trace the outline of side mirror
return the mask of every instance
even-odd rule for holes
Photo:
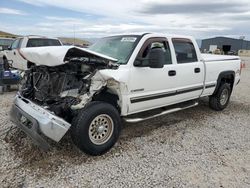
[[[160,48],[152,48],[154,49],[150,49],[152,50],[150,51],[148,59],[149,63],[149,67],[152,68],[162,68],[164,67],[164,63],[165,59],[163,50]]]
[[[9,45],[8,50],[12,50],[11,45],[10,47]]]
[[[136,58],[133,65],[136,67],[140,67],[142,64],[142,58]]]

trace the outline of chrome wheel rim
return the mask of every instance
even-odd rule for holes
[[[101,114],[101,115],[96,116],[92,121],[89,127],[89,137],[92,143],[97,144],[95,145],[100,145],[104,144],[109,140],[113,133],[114,128],[114,124],[112,119],[109,115],[105,114]]]
[[[227,89],[224,89],[221,94],[220,99],[220,103],[221,105],[225,105],[227,102],[229,97],[229,93]]]

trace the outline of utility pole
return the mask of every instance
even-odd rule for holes
[[[74,43],[73,43],[75,46],[75,25],[73,25],[74,33]]]

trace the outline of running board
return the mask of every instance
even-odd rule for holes
[[[135,123],[150,119],[164,115],[168,114],[182,110],[193,107],[197,106],[199,104],[196,100],[194,103],[193,101],[191,105],[190,102],[188,102],[189,104],[182,103],[182,105],[178,105],[182,107],[174,107],[167,110],[162,111],[159,113],[149,116],[145,117],[129,118],[130,117],[123,118],[126,122],[131,123]],[[170,105],[173,106],[178,106],[176,105]]]

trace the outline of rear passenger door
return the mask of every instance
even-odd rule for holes
[[[182,38],[172,38],[172,43],[174,48],[176,61],[177,63],[175,68],[176,72],[176,85],[177,89],[176,96],[176,100],[180,101],[184,101],[197,98],[201,95],[203,89],[204,73],[204,67],[203,62],[199,61],[198,56],[196,52],[198,50],[190,39]]]

